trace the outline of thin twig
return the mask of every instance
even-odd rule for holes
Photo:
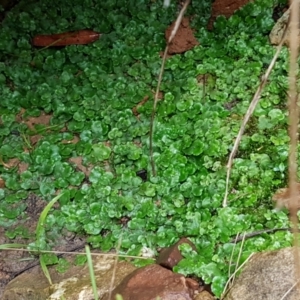
[[[246,240],[253,237],[260,235],[264,233],[274,233],[278,231],[290,231],[291,233],[292,229],[290,228],[276,228],[272,229],[265,229],[253,232],[243,235],[239,235],[229,241],[229,243],[237,243],[243,240],[244,239]]]
[[[165,62],[167,57],[169,46],[177,32],[181,22],[184,14],[190,2],[190,0],[186,0],[176,20],[174,27],[168,40],[165,49],[163,56],[162,63],[159,75],[156,91],[153,106],[151,117],[149,137],[150,159],[151,166],[152,170],[152,175],[156,177],[156,172],[155,163],[153,155],[153,147],[154,127],[154,123],[157,106],[157,104],[159,97],[160,87],[162,80],[162,78],[164,71]]]
[[[272,70],[279,55],[287,34],[288,25],[286,26],[280,43],[277,48],[277,50],[267,70],[261,79],[261,82],[254,96],[246,113],[241,126],[239,132],[237,136],[226,167],[227,167],[226,183],[225,194],[223,201],[223,207],[227,207],[227,203],[229,184],[230,176],[234,157],[235,157],[237,151],[244,132],[247,124],[255,109],[258,102],[259,102],[261,94],[266,84]]]

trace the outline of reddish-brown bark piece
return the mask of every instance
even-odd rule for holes
[[[79,44],[77,45],[82,45],[91,43],[99,39],[101,35],[100,33],[95,32],[91,30],[80,30],[80,31],[60,33],[61,34],[43,35],[37,35],[33,38],[32,43],[33,46],[42,47],[52,47],[72,45]]]

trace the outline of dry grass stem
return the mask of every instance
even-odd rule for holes
[[[246,235],[244,232],[243,237],[239,251],[238,257],[237,259],[236,266],[240,265],[239,264],[242,253],[243,248],[245,240],[245,235]],[[236,273],[236,269],[234,273],[235,275]]]
[[[7,248],[5,249],[1,249],[1,251],[16,251],[31,252],[33,253],[38,252],[38,254],[45,253],[61,254],[80,255],[86,255],[86,253],[84,252],[73,252],[61,251],[43,250],[38,250],[40,251],[26,249],[16,248]],[[119,257],[137,259],[152,259],[148,257],[137,256],[133,256],[120,254],[106,253],[91,253],[91,256],[100,256],[115,257]]]
[[[300,280],[297,280],[292,286],[289,290],[288,288],[288,290],[280,299],[280,300],[284,300],[288,295],[295,287],[295,286],[299,284]]]
[[[159,97],[160,87],[164,70],[165,62],[167,57],[169,46],[177,32],[185,12],[190,2],[190,0],[186,0],[176,20],[175,25],[168,40],[163,56],[162,63],[159,75],[156,91],[154,99],[153,107],[151,116],[149,137],[150,159],[151,166],[152,170],[152,175],[156,177],[156,170],[155,163],[153,155],[153,147],[154,127],[154,123],[157,106],[157,104]]]
[[[231,277],[232,284],[235,279],[235,275],[237,271],[237,267],[239,263],[242,252],[243,247],[245,240],[245,235],[247,234],[243,233],[243,237],[239,252],[238,257],[236,263],[236,268],[233,274],[232,273],[233,277],[229,276],[230,279]],[[235,245],[232,251],[229,264],[229,271],[230,273],[230,268],[232,264],[232,259],[233,257],[236,244]],[[238,234],[236,237],[237,240],[238,236]]]
[[[255,253],[251,253],[247,259],[240,265],[230,277],[227,282],[224,288],[224,290],[220,299],[220,300],[224,299],[224,298],[229,291],[233,283],[232,280],[234,279],[237,272],[251,259],[254,254]],[[231,285],[230,287],[228,286]]]
[[[223,201],[223,207],[227,207],[227,203],[229,184],[230,176],[234,158],[238,149],[241,140],[246,126],[256,107],[260,99],[261,94],[266,84],[272,70],[279,55],[285,40],[287,33],[288,26],[286,26],[280,44],[278,45],[276,53],[275,53],[271,62],[268,68],[265,73],[261,78],[261,82],[254,96],[253,97],[249,107],[245,115],[241,126],[238,134],[235,140],[235,142],[231,152],[229,158],[227,165],[226,185],[225,190],[225,195]]]
[[[235,239],[234,246],[232,250],[229,262],[228,275],[228,279],[231,275],[230,273],[231,271],[231,267],[233,259],[235,249],[237,245],[237,240],[239,236],[239,233],[237,233]]]

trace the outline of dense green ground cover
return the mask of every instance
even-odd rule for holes
[[[221,208],[225,189],[226,163],[242,118],[259,83],[260,78],[275,52],[268,42],[268,34],[274,24],[272,17],[273,8],[279,3],[275,0],[263,0],[251,3],[227,20],[221,17],[216,22],[214,31],[208,32],[205,27],[210,11],[210,2],[194,1],[187,13],[193,16],[192,24],[200,45],[182,55],[175,55],[167,61],[161,89],[165,98],[159,102],[155,125],[154,152],[158,175],[152,178],[149,162],[149,130],[153,96],[161,63],[159,53],[165,46],[164,31],[176,16],[177,5],[162,10],[161,1],[109,1],[75,0],[71,1],[41,0],[37,2],[23,1],[7,15],[0,30],[0,109],[1,113],[0,136],[0,156],[4,163],[13,157],[29,164],[28,170],[19,175],[16,170],[0,166],[1,177],[6,181],[6,189],[0,189],[0,224],[8,228],[22,216],[26,206],[16,204],[33,192],[50,202],[58,189],[66,193],[60,198],[60,209],[53,210],[47,218],[46,227],[48,231],[60,232],[63,228],[88,235],[91,245],[106,251],[114,247],[121,238],[121,252],[139,256],[144,246],[151,249],[168,246],[183,236],[191,238],[198,248],[198,255],[185,248],[185,258],[176,269],[186,274],[194,274],[212,283],[215,294],[220,294],[227,278],[230,257],[234,245],[227,242],[239,232],[249,232],[265,228],[288,227],[288,217],[284,211],[274,212],[271,194],[286,183],[287,147],[286,93],[287,49],[282,51],[259,105],[244,136],[232,171],[229,206]],[[55,33],[87,28],[104,33],[100,40],[90,45],[40,50],[32,48],[30,41],[35,34]],[[242,262],[251,252],[279,248],[290,244],[291,236],[285,231],[269,235],[263,235],[246,241],[243,249]],[[15,121],[15,115],[24,107],[28,116],[38,116],[43,111],[53,115],[50,128],[37,124],[36,129],[44,137],[28,152],[24,152],[24,145],[28,148],[29,135],[35,134],[24,125]],[[82,156],[84,164],[92,164],[93,168],[88,178],[67,160]],[[139,108],[140,122],[131,111],[148,94],[151,100]],[[148,180],[144,181],[135,173],[143,169],[148,170]],[[75,137],[81,139],[75,144],[62,142]],[[60,131],[66,124],[67,132]],[[238,248],[233,257],[237,260]],[[35,246],[42,246],[37,240]]]

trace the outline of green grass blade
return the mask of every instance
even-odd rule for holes
[[[51,200],[46,206],[42,212],[39,218],[39,220],[36,229],[36,239],[39,243],[39,241],[45,233],[44,225],[45,221],[46,218],[49,212],[52,207],[59,199],[63,194],[64,193],[60,194]],[[43,272],[51,286],[52,284],[52,282],[49,271],[45,262],[44,258],[42,254],[40,254],[39,257],[40,264]]]
[[[2,244],[4,245],[0,245],[0,250],[12,249],[17,248],[27,248],[27,245],[23,244]]]
[[[89,270],[91,281],[93,291],[94,295],[94,300],[98,300],[98,295],[96,283],[96,279],[95,278],[93,266],[92,259],[89,246],[87,244],[85,247],[87,259]]]
[[[51,277],[49,271],[45,262],[42,253],[39,257],[39,259],[42,270],[50,285],[52,285],[52,282]]]
[[[44,226],[45,220],[49,212],[52,207],[60,198],[63,194],[63,193],[58,195],[49,202],[44,209],[41,214],[39,218],[39,219],[36,230],[36,239],[39,240],[39,239],[44,233]]]

